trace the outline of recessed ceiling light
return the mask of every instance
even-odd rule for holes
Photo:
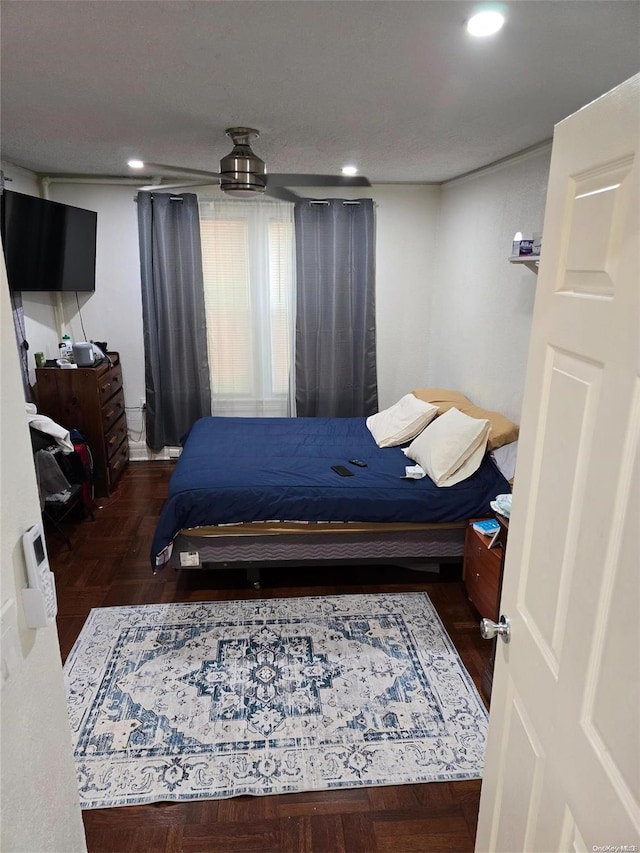
[[[138,169],[142,169],[144,166],[144,162],[140,160],[132,159],[133,160],[129,160],[127,165],[131,168]]]
[[[467,25],[467,30],[472,36],[482,37],[491,35],[499,31],[503,26],[505,21],[504,17],[500,12],[493,10],[486,10],[475,15],[468,20]]]
[[[353,176],[357,174],[358,170],[356,166],[351,165],[347,165],[341,168],[342,174],[346,176]]]

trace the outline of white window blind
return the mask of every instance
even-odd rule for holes
[[[292,204],[274,201],[200,201],[200,211],[205,303],[213,414],[232,416],[284,416],[292,414],[291,369],[295,317],[294,298],[294,229]]]

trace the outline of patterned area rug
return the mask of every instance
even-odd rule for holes
[[[82,808],[95,808],[173,800],[185,800],[476,778],[482,773],[488,714],[426,594],[404,593],[118,607],[93,609],[64,667]]]

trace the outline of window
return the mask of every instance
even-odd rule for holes
[[[293,207],[286,203],[261,199],[256,201],[200,201],[200,211],[205,301],[213,415],[244,416],[284,416],[290,414],[290,385],[294,321],[294,238]]]

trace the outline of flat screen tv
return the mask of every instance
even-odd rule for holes
[[[95,291],[95,271],[97,212],[87,210],[5,189],[1,194],[0,230],[10,290],[19,292],[40,291]]]

